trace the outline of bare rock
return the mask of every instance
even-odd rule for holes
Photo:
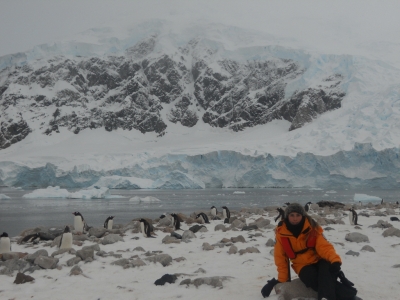
[[[152,262],[157,263],[157,262],[161,263],[164,267],[169,265],[172,261],[172,257],[170,255],[166,254],[158,254],[160,255],[155,255],[151,257],[146,258],[146,260]]]
[[[232,245],[229,250],[228,253],[229,254],[236,254],[238,252],[238,248],[234,245]]]
[[[44,269],[55,269],[57,266],[59,259],[53,257],[39,256],[34,260],[34,264],[39,266]]]
[[[400,237],[400,229],[394,228],[396,227],[392,227],[387,229],[381,234],[385,237],[391,236],[395,236]]]
[[[22,273],[18,272],[16,276],[15,281],[12,283],[17,284],[22,284],[27,282],[31,282],[35,280],[34,278],[28,275],[26,275]]]
[[[346,240],[352,242],[360,243],[361,242],[369,242],[369,238],[365,235],[361,234],[362,233],[352,232],[354,233],[350,233],[346,234],[345,239]]]
[[[280,283],[279,283],[275,286],[275,290],[276,294],[279,294],[278,300],[290,300],[300,298],[304,298],[317,299],[317,292],[316,292],[310,288],[307,288],[304,284],[300,279],[295,279],[290,282]]]

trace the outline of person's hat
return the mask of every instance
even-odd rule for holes
[[[297,203],[291,203],[290,206],[289,204],[285,210],[285,218],[288,218],[289,214],[293,212],[299,213],[300,215],[305,216],[306,214],[306,212],[302,205],[301,205]]]

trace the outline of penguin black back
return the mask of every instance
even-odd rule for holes
[[[174,223],[174,229],[177,230],[183,230],[180,227],[180,219],[177,214],[173,213],[170,215],[172,216],[174,220],[173,225]]]
[[[198,214],[197,214],[196,218],[202,217],[202,218],[204,222],[204,223],[208,223],[209,225],[209,220],[206,214],[202,212]]]
[[[141,229],[143,234],[145,237],[148,237],[155,238],[151,235],[153,231],[153,227],[146,219],[142,218],[139,221],[141,225]]]
[[[280,207],[278,207],[277,210],[278,211],[278,215],[275,219],[275,223],[280,217],[280,220],[283,220],[284,218],[284,210]]]
[[[112,221],[114,217],[115,216],[111,216],[107,217],[107,218],[104,223],[104,228],[108,229],[109,221]]]
[[[227,207],[228,206],[224,206],[222,207],[223,209],[223,214],[225,219],[224,224],[227,218],[228,222],[226,223],[229,223],[230,216],[230,214],[231,216],[230,211]]]

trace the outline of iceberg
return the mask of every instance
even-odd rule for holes
[[[135,196],[129,199],[131,200],[128,201],[135,203],[159,203],[162,201],[155,197],[149,196],[143,197]]]
[[[126,177],[115,175],[111,176],[104,176],[99,179],[92,187],[106,187],[110,189],[128,189],[126,190],[135,189],[146,189],[151,188],[154,182],[153,180],[140,178],[136,177]]]
[[[66,189],[63,189],[58,186],[52,187],[54,186],[50,186],[45,189],[37,189],[30,193],[23,195],[22,197],[27,199],[48,198],[53,198],[76,199],[101,199],[120,198],[124,198],[123,196],[115,195],[111,195],[109,189],[105,187],[99,188],[90,188],[84,189],[74,192],[70,192]]]
[[[3,194],[0,194],[0,200],[5,200],[12,199],[8,196]]]
[[[382,199],[382,198],[374,196],[372,196],[365,194],[355,194],[354,197],[354,201],[357,202],[362,201],[360,202],[364,202],[381,201]]]

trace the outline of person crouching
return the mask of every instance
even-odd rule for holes
[[[268,297],[274,286],[278,283],[290,281],[290,262],[291,267],[305,285],[311,288],[318,293],[318,299],[339,300],[354,300],[357,292],[352,283],[346,278],[341,270],[341,266],[342,262],[340,257],[336,252],[332,244],[327,241],[323,235],[323,230],[319,224],[309,216],[301,205],[297,203],[292,203],[286,208],[284,220],[279,223],[276,229],[276,242],[274,250],[274,258],[278,273],[278,279],[273,278],[264,286],[261,292],[264,297]]]

